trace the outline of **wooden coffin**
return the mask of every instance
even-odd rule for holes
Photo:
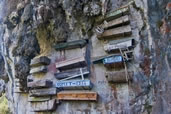
[[[122,37],[127,36],[132,34],[131,26],[129,25],[125,26],[119,27],[112,29],[106,30],[101,34],[96,37],[100,39],[105,38],[109,38],[118,37]]]
[[[126,49],[134,46],[134,39],[121,39],[123,40],[118,40],[114,42],[115,41],[112,42],[108,42],[110,43],[104,46],[104,50],[108,52],[114,51],[120,49]]]
[[[78,68],[70,70],[65,71],[63,72],[55,73],[55,77],[58,79],[66,79],[64,80],[69,79],[70,79],[82,76],[89,74],[88,68],[86,67],[84,68]]]
[[[82,40],[78,40],[64,43],[59,43],[54,46],[54,47],[57,51],[62,50],[72,49],[77,48],[81,48],[85,46],[88,42],[88,40],[84,40],[86,39]]]
[[[126,75],[125,71],[117,71],[113,72],[107,72],[105,73],[106,77],[109,82],[118,83],[126,83],[127,82]],[[128,79],[131,80],[132,80],[132,78],[134,74],[134,72],[132,71],[128,71]]]
[[[30,71],[30,74],[45,73],[48,71],[48,70],[46,66],[41,66],[37,67],[32,67]]]
[[[48,57],[44,56],[41,57],[32,59],[31,62],[30,66],[33,67],[44,65],[49,65],[51,61]]]
[[[27,82],[27,87],[32,88],[45,88],[52,87],[53,83],[52,81],[48,80],[39,80],[37,81]]]
[[[50,100],[52,98],[50,96],[40,97],[34,97],[28,96],[28,102],[41,102]]]
[[[35,102],[31,103],[31,105],[32,111],[36,112],[40,112],[53,111],[56,109],[56,100],[54,99],[51,100],[42,102]]]
[[[14,93],[27,93],[28,91],[27,90],[23,90],[23,88],[19,87],[14,87]]]
[[[29,94],[31,95],[29,96],[50,96],[55,95],[57,91],[56,88],[46,88],[42,89],[38,89],[30,90]]]
[[[120,68],[124,68],[124,63],[123,59],[121,55],[117,55],[119,56],[114,56],[108,57],[103,59],[103,63],[105,67],[110,68],[115,68],[119,69]]]
[[[72,100],[79,101],[77,100],[81,101],[79,100],[84,101],[97,101],[97,96],[98,96],[96,92],[84,91],[63,91],[58,93],[57,94],[57,99],[60,100]]]
[[[66,70],[80,67],[85,67],[86,66],[86,62],[84,57],[79,57],[81,58],[76,58],[68,60],[63,61],[56,63],[56,68],[60,70]]]
[[[116,10],[112,11],[108,13],[103,17],[101,16],[96,19],[96,23],[101,23],[105,20],[108,21],[118,18],[122,16],[130,14],[129,13],[129,8],[127,5],[126,7],[120,8]]]
[[[70,80],[68,81],[59,81],[56,83],[56,87],[59,88],[66,90],[75,89],[76,89],[83,90],[81,89],[85,90],[93,88],[92,87],[91,81],[89,80]]]
[[[129,23],[129,19],[128,15],[124,16],[123,16],[114,20],[113,20],[101,25],[102,28],[107,29],[111,28],[125,25]]]

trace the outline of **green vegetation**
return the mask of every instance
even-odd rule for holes
[[[0,98],[0,114],[10,114],[10,112],[8,106],[8,101],[5,96],[5,94],[3,94]]]

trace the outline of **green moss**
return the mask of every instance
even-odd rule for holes
[[[8,101],[5,96],[5,94],[3,94],[0,98],[0,114],[11,114],[9,109],[8,106]]]

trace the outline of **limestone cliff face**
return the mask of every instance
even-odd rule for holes
[[[13,114],[34,114],[38,113],[69,114],[142,114],[167,114],[171,113],[171,98],[168,97],[171,95],[171,52],[170,54],[171,36],[171,3],[167,0],[134,0],[132,3],[131,0],[24,0],[0,0],[0,44],[1,48],[0,63],[0,95],[4,90],[9,101],[9,105],[10,109]],[[96,102],[88,101],[58,101],[55,94],[51,99],[57,99],[56,102],[57,107],[53,111],[35,112],[33,110],[33,104],[28,99],[31,93],[27,84],[30,77],[36,80],[43,80],[47,79],[52,81],[55,88],[57,80],[54,74],[61,71],[54,66],[62,61],[85,56],[90,74],[87,79],[91,80],[93,87],[90,91],[97,92],[98,98]],[[123,6],[129,8],[129,25],[131,28],[132,34],[128,36],[124,34],[116,37],[113,41],[117,39],[126,39],[133,38],[135,41],[135,46],[133,49],[133,59],[126,64],[128,71],[133,71],[133,75],[131,81],[124,83],[110,83],[105,76],[106,72],[114,72],[121,71],[125,72],[125,69],[109,69],[102,64],[95,64],[94,60],[101,57],[111,55],[104,50],[104,46],[109,43],[108,39],[99,40],[98,36],[105,32],[107,30],[105,29],[98,28],[101,23],[108,23],[104,20],[99,24],[99,18],[105,18],[111,11],[115,11]],[[43,56],[50,58],[50,62],[47,66],[47,73],[41,74],[31,75],[31,60],[42,57]],[[69,42],[83,39],[87,39],[88,43],[85,47],[81,48],[65,50],[55,50],[55,46],[59,46],[60,43]],[[19,80],[20,86],[20,92],[16,92],[16,80]],[[123,26],[124,29],[125,24],[118,26]],[[125,31],[121,28],[121,32]]]

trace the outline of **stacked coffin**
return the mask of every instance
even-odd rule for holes
[[[43,79],[40,80],[36,79],[36,74],[40,74],[44,75],[48,70],[47,66],[49,65],[51,61],[50,60],[48,57],[44,56],[41,57],[37,58],[36,58],[32,60],[30,65],[31,67],[30,74],[31,74],[28,78],[27,82],[27,86],[29,89],[29,95],[28,100],[31,104],[32,109],[34,109],[31,111],[37,112],[52,111],[56,109],[56,98],[53,96],[56,96],[57,91],[55,87],[53,87],[53,82],[51,80]]]
[[[56,84],[56,87],[61,91],[57,93],[57,99],[60,100],[87,100],[96,101],[97,99],[97,94],[98,93],[89,91],[92,87],[92,85],[91,81],[87,79],[87,78],[90,73],[85,57],[78,57],[74,58],[62,61],[56,63],[56,68],[57,68],[59,72],[55,73],[55,76],[58,80]],[[83,48],[88,42],[88,40],[76,40],[78,41],[73,41],[64,43],[56,44],[58,45],[54,46],[57,51],[73,49],[78,48]]]
[[[135,42],[133,38],[131,38],[132,32],[130,24],[129,14],[130,10],[129,9],[129,5],[126,6],[119,9],[109,13],[101,20],[105,22],[103,23],[98,26],[96,30],[97,34],[97,38],[100,40],[106,40],[109,42],[108,43],[104,45],[104,50],[110,55],[93,60],[94,63],[102,62],[108,69],[111,68],[115,68],[115,72],[106,72],[106,77],[109,82],[113,82],[118,83],[127,82],[129,77],[130,80],[133,74],[132,71],[128,71],[127,68],[126,63],[131,60],[133,59],[133,51],[132,49],[134,48]],[[123,68],[125,68],[125,71],[122,71]],[[111,56],[111,53],[115,53],[113,54]],[[119,72],[118,70],[119,68]]]
[[[21,82],[25,82],[20,80],[22,79],[15,78],[14,81],[14,92],[17,93],[27,93],[28,91],[26,88],[25,90],[21,84]]]

